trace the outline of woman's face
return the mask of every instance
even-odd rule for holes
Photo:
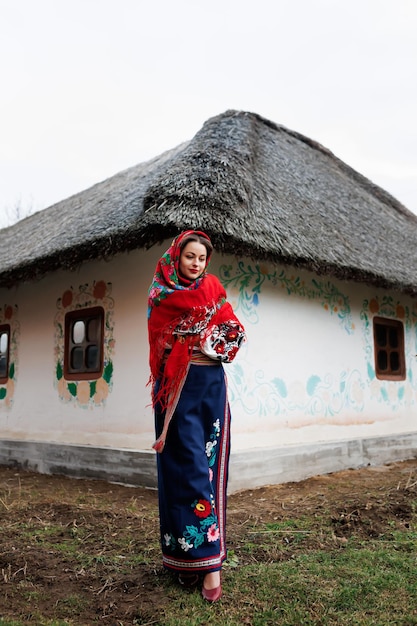
[[[205,246],[199,242],[191,241],[184,246],[180,256],[179,267],[179,271],[182,276],[190,280],[196,280],[204,272],[207,262],[207,251]]]

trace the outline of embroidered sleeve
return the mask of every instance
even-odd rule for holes
[[[239,349],[246,339],[245,331],[241,325],[237,322],[231,320],[210,327],[206,332],[202,334],[200,345],[201,351],[212,359],[219,360],[226,363],[232,362],[236,355]]]

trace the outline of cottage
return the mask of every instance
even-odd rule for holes
[[[156,483],[152,413],[149,405],[146,297],[156,260],[175,234],[189,226],[209,232],[217,252],[210,269],[220,277],[238,314],[247,327],[249,340],[235,361],[227,367],[233,422],[230,490],[300,479],[316,474],[415,457],[417,439],[417,217],[389,195],[312,140],[251,113],[230,111],[208,120],[193,139],[145,163],[132,168],[0,231],[0,463],[71,476],[98,478],[153,487]]]

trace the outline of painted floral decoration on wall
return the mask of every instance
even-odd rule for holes
[[[289,381],[276,376],[271,379],[261,368],[253,372],[249,366],[244,371],[242,365],[238,362],[231,366],[229,380],[229,393],[231,402],[241,404],[243,410],[246,414],[261,417],[273,416],[284,425],[294,427],[304,426],[316,423],[319,416],[320,423],[339,424],[346,422],[346,412],[359,414],[363,411],[365,386],[361,374],[358,369],[335,372],[319,375],[313,372],[305,381]],[[253,324],[259,324],[259,306],[261,302],[261,293],[266,282],[285,290],[287,295],[317,301],[330,316],[335,316],[344,332],[351,335],[355,330],[348,296],[340,291],[331,281],[320,281],[312,277],[308,282],[299,276],[284,270],[274,269],[270,270],[266,264],[247,265],[241,260],[235,265],[223,265],[220,269],[220,277],[224,286],[229,289],[229,297],[235,309],[242,312],[246,320]]]
[[[298,276],[288,273],[284,270],[276,270],[270,271],[266,265],[248,265],[240,260],[235,268],[231,265],[224,265],[220,267],[220,278],[225,288],[238,288],[238,300],[235,308],[241,310],[250,322],[257,323],[258,317],[256,308],[258,304],[262,286],[267,281],[285,290],[287,294],[320,301],[322,307],[332,315],[336,315],[340,323],[348,334],[354,333],[354,326],[348,296],[344,294],[330,281],[322,281],[312,278],[308,284]]]
[[[385,295],[381,297],[376,297],[364,301],[360,315],[363,322],[363,333],[368,377],[370,381],[370,390],[372,397],[394,409],[399,406],[410,404],[412,391],[417,391],[417,377],[415,376],[417,347],[417,305],[415,304],[411,307],[407,306],[390,296]],[[372,321],[374,316],[378,316],[396,319],[403,322],[405,329],[405,353],[407,366],[406,377],[405,381],[394,381],[378,380],[376,376],[374,359],[373,336]]]
[[[114,328],[113,314],[114,310],[114,300],[111,296],[112,284],[101,280],[81,285],[76,289],[69,287],[57,301],[57,311],[55,317],[55,340],[54,344],[56,368],[55,385],[62,401],[71,402],[83,407],[95,406],[104,404],[112,387],[113,379],[113,363],[112,358],[115,344],[113,332]],[[104,310],[104,357],[103,372],[101,378],[94,380],[67,381],[64,376],[65,316],[68,312],[89,307],[101,306]]]
[[[10,408],[13,402],[17,374],[18,356],[18,343],[20,332],[20,324],[18,318],[18,306],[7,304],[0,308],[0,325],[6,324],[10,326],[9,350],[9,364],[8,379],[5,384],[0,384],[0,407]]]
[[[276,419],[276,423],[294,428],[320,423],[333,424],[341,424],[346,423],[345,410],[359,415],[363,412],[365,397],[365,387],[360,371],[356,369],[337,373],[328,373],[323,376],[312,374],[304,381],[294,381],[290,382],[281,377],[268,378],[263,370],[259,369],[253,372],[248,369],[244,371],[239,362],[233,366],[233,375],[229,377],[229,398],[232,403],[241,405],[243,411],[248,415],[266,418],[273,415]],[[354,422],[359,423],[361,419],[357,416]]]

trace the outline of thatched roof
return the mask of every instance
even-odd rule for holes
[[[121,251],[150,247],[189,227],[203,229],[211,235],[217,251],[305,268],[321,274],[393,288],[417,296],[417,217],[386,192],[349,167],[318,143],[252,113],[229,111],[207,121],[193,139],[147,162],[133,167],[0,231],[0,285],[7,286],[34,279],[59,268],[74,268],[86,260],[109,257]]]

